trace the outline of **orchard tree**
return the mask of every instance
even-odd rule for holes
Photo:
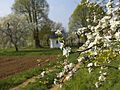
[[[66,57],[63,64],[64,66],[63,70],[59,73],[57,75],[57,80],[55,77],[54,81],[56,85],[56,83],[61,87],[63,83],[65,80],[69,80],[79,68],[78,69],[78,64],[81,68],[82,64],[86,69],[87,67],[89,74],[95,70],[95,69],[100,70],[98,73],[99,77],[95,77],[95,78],[92,83],[94,82],[93,86],[90,87],[94,87],[97,89],[101,87],[108,79],[110,72],[109,74],[109,69],[111,68],[118,71],[119,74],[120,66],[120,65],[116,66],[111,65],[111,62],[115,62],[113,61],[119,58],[116,58],[120,56],[120,17],[119,13],[120,9],[120,3],[119,1],[115,7],[113,7],[113,3],[114,4],[112,0],[108,0],[110,1],[106,4],[107,9],[107,13],[103,18],[99,18],[95,16],[97,15],[92,16],[94,17],[93,22],[97,23],[92,25],[91,26],[89,18],[86,18],[88,23],[90,23],[86,26],[82,27],[77,30],[77,33],[80,35],[86,35],[87,39],[85,43],[76,50],[76,52],[71,52],[74,53],[79,53],[79,55],[77,59],[78,63],[75,65],[74,63],[70,63],[67,61],[71,51],[71,48],[67,46],[66,45],[64,39],[62,39],[62,33],[60,33],[60,30],[56,32],[62,42],[61,42],[62,44],[60,48],[61,49],[63,50],[63,56],[65,56]],[[65,78],[64,81],[60,81],[64,78],[63,77]],[[96,79],[96,83],[95,81]],[[98,68],[100,69],[97,69]]]
[[[16,51],[19,51],[18,47],[23,43],[24,43],[27,38],[27,35],[28,37],[30,27],[25,19],[25,17],[23,16],[18,15],[14,14],[10,14],[12,15],[9,15],[5,17],[2,19],[0,24],[1,28],[0,32],[3,34],[0,34],[4,37],[3,40],[6,40],[2,42],[6,42],[5,41],[8,43],[9,42],[15,47]]]
[[[78,33],[76,33],[76,31],[82,27],[85,27],[89,25],[95,25],[99,22],[93,22],[97,19],[101,19],[105,13],[103,9],[101,8],[103,7],[101,7],[95,3],[90,3],[86,0],[82,0],[81,2],[74,11],[70,18],[69,25],[69,33],[72,34],[71,32],[75,32],[77,37],[78,41],[77,42],[78,46],[80,46],[86,41],[86,37],[85,35],[81,35]],[[81,28],[84,29],[85,31],[89,31],[89,29]],[[96,17],[93,16],[95,15]],[[88,21],[89,19],[89,23]]]
[[[13,10],[17,13],[25,15],[28,22],[29,23],[33,23],[34,24],[33,35],[35,42],[35,47],[37,48],[41,47],[39,37],[39,25],[40,25],[42,20],[46,19],[48,15],[49,7],[48,2],[47,4],[46,0],[15,0],[15,3],[13,5]]]

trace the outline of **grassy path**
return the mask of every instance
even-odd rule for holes
[[[28,85],[30,83],[31,83],[35,82],[38,77],[39,79],[39,75],[37,76],[35,76],[31,78],[26,80],[26,81],[19,85],[15,87],[8,89],[11,90],[19,90],[24,87]]]

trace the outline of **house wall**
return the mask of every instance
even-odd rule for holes
[[[50,48],[59,48],[61,44],[60,44],[59,40],[55,39],[50,39]]]

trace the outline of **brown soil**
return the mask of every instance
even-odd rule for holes
[[[38,64],[42,65],[47,62],[51,60],[55,60],[56,58],[56,56],[31,56],[27,57],[23,56],[15,56],[11,57],[0,57],[0,79],[3,79],[8,77],[9,76],[13,75],[17,73],[19,73],[23,71],[27,70],[34,67],[38,66],[37,58],[38,59],[40,60],[40,63]]]

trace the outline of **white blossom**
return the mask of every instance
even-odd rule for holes
[[[57,85],[57,79],[55,77],[54,81],[54,85]]]
[[[62,88],[62,84],[60,84],[59,87]]]
[[[84,31],[88,28],[85,27],[81,27],[83,28],[80,28],[77,30],[77,34],[80,35],[83,33],[84,33]]]
[[[95,64],[91,63],[90,63],[86,66],[89,67],[91,67]]]
[[[90,73],[91,73],[93,69],[90,67],[88,69],[89,74]]]
[[[63,56],[64,56],[68,57],[70,52],[71,52],[71,48],[69,47],[65,47],[67,48],[63,48]]]
[[[117,38],[117,41],[120,41],[120,32],[116,32],[115,35],[116,40]]]
[[[62,51],[64,44],[64,43],[60,42],[60,48]]]
[[[55,34],[59,35],[63,35],[62,34],[61,30],[58,29],[55,33]]]
[[[107,72],[102,73],[105,77],[107,74]]]
[[[77,59],[78,63],[81,63],[84,59],[84,57],[80,57]]]
[[[69,70],[71,70],[74,66],[73,62],[72,64],[71,62],[68,66]]]
[[[41,62],[41,59],[37,59],[37,62]]]
[[[41,77],[44,77],[46,72],[44,71],[42,72],[41,73]]]
[[[64,67],[64,71],[66,72],[70,71],[68,69],[68,65],[65,65]]]
[[[96,62],[98,61],[94,62],[94,66],[99,66],[98,62]]]
[[[90,39],[94,36],[90,33],[87,33],[86,35],[88,40],[89,39]]]
[[[91,19],[86,19],[87,22],[91,21],[89,20]]]
[[[118,70],[120,70],[120,66],[119,64]]]
[[[103,69],[105,68],[101,66],[101,69]]]
[[[102,75],[100,75],[98,80],[101,81],[105,81],[106,79],[106,77],[105,76],[101,74]]]
[[[100,74],[102,74],[102,71],[99,71]]]
[[[75,66],[72,70],[73,74],[74,73],[78,70],[77,69]]]
[[[94,54],[95,56],[99,54],[95,51]]]
[[[70,71],[66,77],[65,80],[69,80],[72,76],[74,74]]]
[[[107,8],[112,8],[112,6],[113,2],[110,0],[109,1],[106,5]]]
[[[62,78],[64,76],[64,72],[60,72],[57,76],[58,78]]]
[[[95,85],[96,88],[99,88],[100,85],[99,82],[96,82]]]

